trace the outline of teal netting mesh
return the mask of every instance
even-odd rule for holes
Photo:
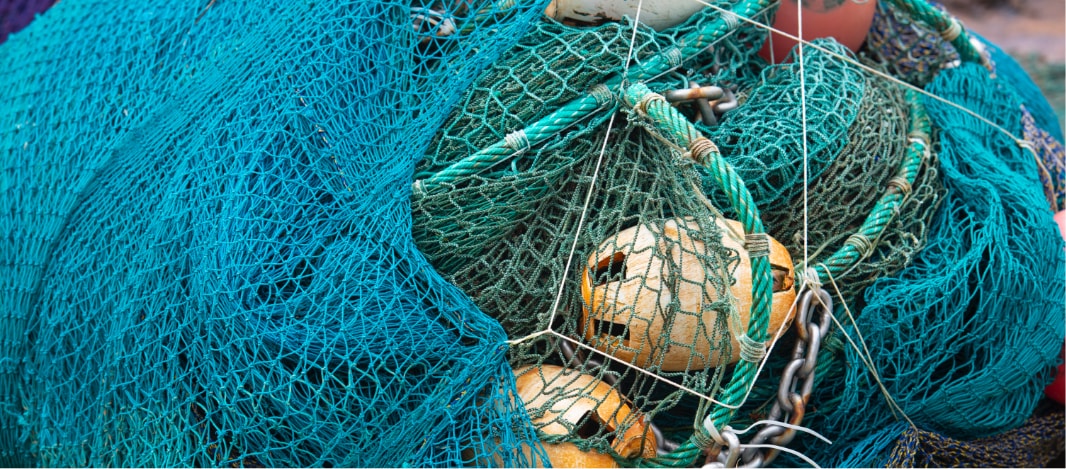
[[[1019,425],[1029,417],[1049,379],[1063,336],[1062,314],[1064,282],[1062,242],[1048,216],[1047,200],[1042,196],[1032,155],[1003,134],[959,109],[932,99],[925,99],[931,116],[941,129],[940,174],[947,191],[931,227],[929,243],[898,276],[881,279],[865,292],[866,305],[856,319],[885,388],[906,415],[920,428],[962,439],[984,437]],[[827,409],[810,422],[839,437],[832,448],[813,441],[811,451],[833,464],[875,464],[879,445],[863,444],[868,453],[856,454],[839,450],[857,443],[899,419],[855,350],[844,346],[843,381],[836,385],[825,383],[817,392],[816,405]],[[940,73],[927,90],[989,118],[1015,135],[1022,135],[1019,104],[1012,92],[977,65],[967,65]]]
[[[909,465],[1022,461],[1016,449],[1062,445],[1047,419],[1030,419],[1063,344],[1064,251],[1048,210],[1066,205],[1062,133],[1030,79],[997,48],[989,51],[995,72],[956,60],[975,56],[928,26],[945,20],[923,1],[882,1],[865,47],[856,55],[830,39],[817,40],[782,64],[770,66],[756,54],[767,33],[744,19],[771,23],[777,1],[726,0],[704,9],[677,26],[655,31],[626,18],[560,22],[543,16],[545,2],[433,0],[306,3],[262,0],[184,5],[62,1],[0,48],[0,308],[0,465],[83,466],[520,466],[560,464],[699,466],[714,443],[703,428],[704,416],[738,427],[767,416],[797,334],[786,334],[756,377],[760,333],[776,328],[807,278],[793,267],[809,248],[812,267],[845,250],[855,255],[825,284],[847,326],[833,331],[822,344],[804,425],[834,440],[831,446],[803,435],[788,445],[826,466]],[[886,78],[886,73],[971,110],[980,118]],[[715,88],[665,103],[650,92],[677,97],[701,85]],[[735,412],[694,393],[744,405]],[[768,313],[755,307],[762,293],[773,300]],[[745,234],[764,230],[781,244]],[[805,464],[785,454],[775,464]],[[922,131],[926,109],[935,129]]]
[[[531,464],[533,433],[521,407],[512,398],[514,379],[505,359],[504,331],[437,275],[412,243],[408,189],[413,169],[437,127],[475,75],[527,29],[541,8],[465,2],[444,13],[458,32],[437,40],[440,18],[412,28],[419,4],[379,2],[312,4],[286,1],[123,4],[69,1],[60,3],[0,48],[0,156],[0,214],[5,234],[0,241],[0,396],[0,465],[88,466],[341,465],[462,465],[472,446],[487,438],[498,444],[477,451],[512,466]]]

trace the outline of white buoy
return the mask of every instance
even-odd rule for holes
[[[641,23],[659,31],[682,23],[705,6],[702,2],[691,0],[643,0],[643,4],[638,0],[553,0],[545,10],[545,14],[561,22],[571,22],[593,24],[598,24],[608,21],[619,21],[625,16],[636,20],[638,4],[642,7],[639,18]]]

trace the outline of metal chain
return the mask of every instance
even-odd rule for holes
[[[785,368],[778,387],[777,398],[765,420],[784,422],[798,427],[802,422],[813,388],[818,355],[822,341],[829,331],[833,304],[829,293],[815,284],[802,295],[795,323],[797,338],[791,360]],[[793,440],[796,434],[796,429],[770,423],[758,432],[744,448],[740,448],[738,434],[729,426],[719,432],[727,444],[718,451],[715,460],[706,464],[703,468],[734,467],[762,467],[774,460],[779,453],[778,449],[749,447],[768,443],[778,446],[785,446]]]

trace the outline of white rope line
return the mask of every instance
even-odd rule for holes
[[[819,46],[789,33],[740,15],[735,15],[741,20],[755,26],[781,35],[824,53],[845,62],[858,67],[872,74],[958,109],[981,121],[1007,136],[1019,145],[1023,145],[1024,139],[1017,138],[1007,130],[995,123],[973,111],[961,105],[942,97],[936,95],[893,76],[861,63],[854,59]],[[718,11],[733,13],[716,5],[709,3],[705,0],[691,0]],[[799,27],[803,27],[801,21]]]
[[[547,333],[555,336],[591,353],[595,354],[640,373],[701,398],[705,400],[721,406],[735,409],[738,406],[730,406],[715,399],[681,384],[662,377],[643,368],[592,347],[584,343],[554,331],[547,331]]]
[[[823,264],[819,264],[824,268],[835,291],[849,319],[859,337],[859,341],[862,345],[861,351],[855,342],[845,330],[832,311],[827,308],[831,319],[841,332],[858,355],[874,378],[893,411],[897,411],[915,430],[919,429],[898,404],[888,391],[872,362],[872,355],[869,351],[860,330],[853,316],[827,266]]]
[[[546,331],[555,334],[552,329],[565,288],[575,254],[577,245],[581,235],[588,212],[592,196],[596,188],[599,174],[609,141],[616,114],[612,114],[610,118],[596,163],[574,235],[573,240],[562,277],[557,288],[557,293],[550,312]],[[629,64],[634,51],[640,12],[642,8],[643,0],[639,0],[627,57],[623,64],[623,82],[629,68]],[[532,334],[513,343],[520,343],[539,334]]]
[[[804,43],[803,38],[803,12],[802,3],[796,2],[798,28],[797,32],[800,39],[797,49],[799,61],[800,77],[801,124],[802,134],[802,151],[803,203],[803,266],[809,265],[809,210],[808,206],[809,180],[809,150],[807,142],[807,117],[805,71]]]
[[[742,430],[733,430],[733,433],[740,435],[746,433],[751,430],[760,425],[773,425],[791,429],[807,433],[820,439],[828,444],[832,444],[832,441],[818,432],[812,429],[798,425],[794,425],[787,422],[783,422],[774,420],[764,420],[766,419],[753,422]]]

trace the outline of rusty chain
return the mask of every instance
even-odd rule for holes
[[[822,341],[829,331],[833,304],[829,293],[817,285],[813,285],[802,294],[794,325],[797,337],[791,360],[785,368],[780,381],[775,402],[765,420],[777,422],[787,422],[789,426],[769,423],[755,435],[749,443],[741,445],[737,432],[729,426],[720,431],[722,448],[708,456],[710,460],[703,468],[736,467],[762,467],[775,459],[780,454],[778,449],[758,446],[767,444],[784,447],[794,439],[797,427],[801,424],[813,389],[818,355]]]

